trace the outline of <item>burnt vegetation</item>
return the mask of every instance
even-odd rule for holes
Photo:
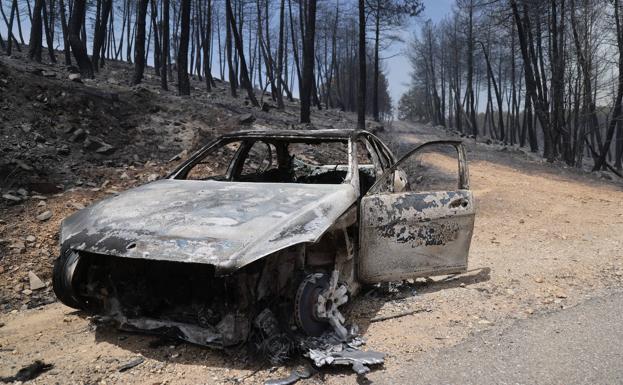
[[[162,90],[168,90],[172,81],[179,96],[192,93],[189,77],[203,81],[208,92],[220,87],[228,87],[232,97],[244,97],[251,106],[264,108],[284,108],[283,100],[300,97],[300,122],[309,123],[312,109],[338,108],[347,111],[360,110],[360,123],[364,128],[366,114],[378,121],[390,118],[392,113],[387,80],[383,68],[383,54],[392,42],[400,39],[390,30],[406,25],[409,18],[418,14],[424,9],[420,0],[380,0],[328,3],[306,0],[37,0],[33,6],[26,0],[13,0],[1,6],[7,36],[0,35],[0,49],[10,56],[14,50],[28,49],[28,57],[35,62],[62,62],[67,66],[76,66],[83,78],[96,78],[103,67],[112,61],[125,61],[133,65],[134,71],[125,81],[133,85],[141,84],[147,72],[160,77]],[[57,48],[63,51],[62,57],[58,58]],[[41,53],[47,46],[47,57]],[[27,47],[23,36],[29,38]],[[230,85],[221,84],[226,79]]]
[[[454,130],[465,136],[528,148],[533,152],[540,153],[549,161],[561,161],[572,167],[585,168],[595,171],[606,170],[621,176],[623,151],[623,132],[621,103],[623,94],[623,36],[620,1],[534,0],[484,1],[476,0],[457,0],[450,15],[438,23],[425,22],[408,50],[413,70],[410,90],[401,97],[398,109],[401,119],[425,121]]]

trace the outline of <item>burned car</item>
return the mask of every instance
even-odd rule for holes
[[[398,160],[377,136],[362,130],[265,131],[229,133],[204,146],[166,177],[97,202],[63,220],[61,231],[61,254],[55,263],[53,284],[56,295],[66,305],[106,317],[122,329],[162,334],[200,345],[223,348],[242,344],[252,338],[284,338],[293,333],[318,337],[328,329],[343,338],[349,333],[341,307],[365,285],[466,271],[475,213],[464,148],[459,141],[435,141],[420,145]]]

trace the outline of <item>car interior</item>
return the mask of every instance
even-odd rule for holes
[[[347,177],[349,167],[347,141],[325,141],[317,140],[297,141],[275,138],[232,140],[210,151],[190,169],[186,172],[185,179],[194,180],[208,180],[275,183],[332,184],[342,184]],[[365,143],[358,142],[357,153],[361,193],[365,193],[375,182],[381,167],[375,165]]]

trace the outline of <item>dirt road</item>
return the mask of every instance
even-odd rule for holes
[[[479,331],[505,325],[538,314],[572,306],[621,286],[623,282],[623,188],[618,184],[537,161],[520,151],[468,142],[471,182],[477,201],[477,217],[470,257],[470,273],[449,279],[419,280],[413,284],[397,287],[387,294],[374,291],[354,301],[349,308],[350,319],[359,325],[367,341],[367,348],[387,352],[386,364],[370,377],[383,383],[384,373],[390,375],[406,364],[418,361],[424,353],[457,345]],[[93,326],[85,316],[56,303],[38,308],[1,315],[0,340],[0,376],[7,376],[38,358],[55,365],[54,369],[40,376],[35,383],[150,383],[214,384],[223,383],[261,384],[265,379],[287,375],[291,367],[269,368],[226,357],[221,353],[186,345],[152,347],[155,337],[123,334],[113,330]],[[394,141],[404,144],[435,138],[436,134],[428,128],[397,123],[396,128],[410,133],[390,134]],[[313,376],[307,383],[355,384],[358,378],[347,371],[332,371]],[[418,310],[415,314],[397,319],[371,323],[371,318],[405,311]],[[145,357],[145,362],[127,372],[119,372],[118,367],[138,356]]]

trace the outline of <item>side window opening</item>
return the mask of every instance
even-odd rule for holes
[[[293,172],[297,183],[320,184],[338,184],[343,183],[348,174],[348,151],[345,142],[334,142],[310,143],[298,142],[298,143],[288,143],[288,152],[291,158]]]
[[[406,161],[401,167],[405,172],[410,190],[416,192],[439,191],[453,191],[457,189],[459,184],[459,178],[457,156],[457,151],[452,145],[435,145],[423,149]]]
[[[185,179],[190,180],[226,180],[228,169],[236,153],[241,145],[241,141],[234,141],[221,146],[214,151],[209,152],[198,162],[190,169],[186,175]]]
[[[467,170],[464,161],[464,150],[458,143],[439,141],[426,143],[398,161],[396,169],[390,168],[391,172],[386,173],[383,178],[373,189],[374,193],[425,192],[454,191],[467,187],[460,187],[463,185],[468,186]]]
[[[276,145],[263,141],[255,141],[248,150],[245,159],[244,159],[238,180],[245,181],[259,181],[268,177],[268,175],[274,174],[274,171],[279,169],[279,163]]]

